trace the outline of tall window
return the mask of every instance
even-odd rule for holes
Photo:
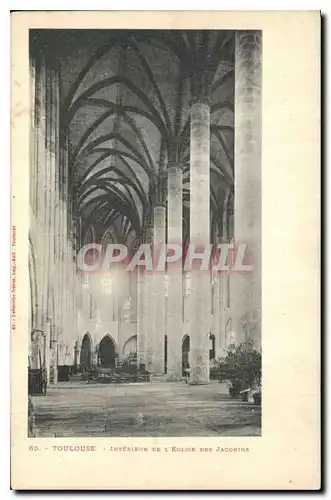
[[[191,292],[191,285],[190,272],[184,272],[183,287],[183,296],[182,307],[183,321],[185,321],[185,316],[187,305],[188,299],[189,301],[189,296]]]

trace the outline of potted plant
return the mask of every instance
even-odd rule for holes
[[[254,392],[252,396],[253,396],[254,404],[259,406],[261,405],[261,401],[262,393],[261,386],[259,386],[256,392]]]
[[[220,361],[220,381],[228,381],[229,387],[229,394],[233,397],[239,396],[242,391],[245,394],[248,400],[248,392],[255,387],[259,387],[261,380],[261,353],[255,349],[251,340],[248,340],[237,345],[233,344],[228,347],[226,357]],[[258,396],[256,398],[258,401]]]

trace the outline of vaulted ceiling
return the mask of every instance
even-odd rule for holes
[[[49,39],[60,67],[62,126],[67,129],[69,138],[69,170],[75,210],[81,216],[85,235],[92,225],[99,241],[105,232],[114,240],[127,242],[139,236],[148,219],[153,201],[164,201],[167,164],[171,159],[173,142],[179,141],[179,159],[184,168],[183,195],[184,199],[183,224],[185,238],[188,234],[189,206],[189,113],[191,98],[198,93],[208,96],[211,104],[211,212],[213,228],[221,218],[225,193],[233,186],[234,164],[234,31],[177,31],[55,30]]]

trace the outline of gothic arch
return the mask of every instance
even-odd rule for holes
[[[116,242],[116,235],[109,229],[111,228],[107,228],[103,235],[101,239],[101,243],[103,247],[106,247],[107,244],[112,244]]]
[[[126,341],[123,347],[123,356],[126,357],[133,354],[137,352],[137,335],[133,335]]]
[[[83,239],[85,245],[91,243],[96,243],[95,230],[92,224],[87,228],[87,229]]]
[[[234,239],[234,198],[233,193],[231,190],[227,206],[227,235],[228,239]]]
[[[115,342],[111,335],[107,334],[102,338],[99,344],[98,349],[98,365],[108,368],[111,368],[115,366],[115,361],[117,354],[117,347]]]
[[[222,235],[222,240],[229,242],[234,240],[234,222],[233,218],[234,210],[234,197],[233,188],[229,187],[226,193],[223,205]],[[225,276],[225,286],[224,293],[222,298],[224,307],[230,308],[231,298],[230,296],[231,286],[230,287],[231,274],[229,271]]]
[[[190,336],[187,334],[185,334],[182,339],[182,376],[185,376],[186,374],[185,370],[190,367],[189,366],[189,361],[190,341]]]
[[[214,334],[212,333],[211,332],[209,336],[210,342],[210,347],[209,352],[210,356],[210,360],[214,359],[216,354],[216,339]]]
[[[83,337],[81,345],[80,362],[81,367],[82,371],[88,370],[90,367],[92,363],[92,353],[93,345],[92,338],[89,332],[86,332],[84,336]]]

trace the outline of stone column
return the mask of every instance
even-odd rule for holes
[[[145,286],[145,269],[142,265],[137,268],[137,311],[138,309],[137,318],[137,364],[138,370],[142,365],[146,368],[146,323],[147,319],[146,314]]]
[[[39,274],[31,278],[36,285],[36,294],[30,294],[30,315],[31,327],[29,334],[36,328],[42,328],[41,313],[40,309],[41,305],[39,302],[40,298],[40,278],[38,282],[41,265],[39,246],[39,237],[40,229],[37,224],[37,207],[38,185],[38,155],[39,123],[40,112],[39,95],[37,91],[37,81],[40,78],[36,71],[36,62],[33,56],[30,63],[30,143],[30,191],[29,196],[31,211],[30,209],[29,234],[37,251],[34,256],[35,262],[35,272]],[[34,318],[31,312],[31,306],[34,313]],[[34,346],[30,346],[34,351]],[[31,247],[29,251],[31,252]]]
[[[183,333],[183,317],[182,304],[183,298],[182,275],[182,258],[173,263],[168,264],[167,269],[167,285],[168,289],[167,308],[167,378],[170,380],[180,380],[181,376],[181,344]],[[183,178],[182,167],[179,163],[169,162],[168,167],[168,212],[167,229],[168,233],[167,244],[178,244],[182,249],[182,186]]]
[[[166,209],[162,204],[154,207],[154,245],[153,249],[154,263],[153,286],[154,296],[154,316],[153,339],[153,373],[157,375],[164,374],[164,340],[166,331],[165,326],[165,274],[164,270],[156,271],[155,270],[159,257],[161,251],[165,244],[166,238]]]
[[[197,100],[191,107],[190,163],[190,244],[194,247],[196,252],[202,252],[210,242],[210,107],[207,100]],[[200,271],[201,260],[192,265],[191,275],[192,291],[192,307],[193,317],[191,323],[191,341],[190,345],[191,359],[190,384],[204,384],[209,382],[209,337],[211,326],[210,308],[211,304],[210,271]]]
[[[220,288],[221,278],[221,272],[216,270],[211,270],[211,289],[212,293],[211,300],[212,311],[211,326],[211,332],[215,338],[215,357],[218,358],[221,344],[221,309],[222,309]],[[213,236],[213,249],[216,249],[218,244],[221,243],[219,236],[219,230],[218,225],[216,222],[214,229],[212,236]],[[213,266],[215,261],[215,257],[213,255]]]
[[[51,68],[46,68],[46,80],[47,84],[46,91],[46,161],[47,177],[46,190],[45,213],[45,240],[44,245],[48,247],[47,258],[47,311],[50,318],[51,342],[51,364],[49,382],[55,384],[57,383],[57,342],[58,338],[57,289],[57,276],[55,262],[55,225],[56,221],[55,217],[56,209],[56,179],[57,159],[56,155],[57,149],[57,132],[58,124],[56,120],[57,114],[58,100],[57,77],[56,72]]]
[[[146,368],[151,374],[154,370],[153,367],[153,337],[154,323],[153,292],[153,271],[145,271],[145,293],[144,295],[145,305],[144,307],[146,316],[145,322],[146,338]],[[146,229],[146,243],[150,245],[151,255],[153,251],[153,227],[150,223]]]
[[[236,272],[233,281],[234,288],[231,297],[233,301],[233,322],[236,342],[250,338],[254,341],[256,348],[260,347],[261,335],[260,326],[261,316],[261,71],[262,67],[261,54],[261,31],[238,31],[236,35],[235,48],[235,194],[234,227],[236,244],[245,243],[249,252],[250,260],[253,270],[249,272]]]
[[[212,332],[215,337],[215,341],[216,357],[222,345],[221,334],[221,305],[220,284],[221,278],[219,272],[213,270],[212,275],[213,299],[213,315]]]
[[[31,126],[30,129],[30,193],[29,191],[30,199],[30,204],[32,212],[35,216],[36,212],[36,199],[37,193],[36,189],[37,187],[36,148],[36,144],[37,140],[36,133],[35,110],[36,104],[36,74],[35,59],[31,57],[30,68],[30,122]]]
[[[91,347],[91,366],[96,366],[98,361],[98,358],[99,344],[93,344]]]
[[[44,59],[41,55],[37,62],[36,69],[36,79],[35,102],[35,114],[36,136],[35,159],[36,157],[36,182],[35,205],[37,219],[43,227],[44,210],[45,170],[45,143],[46,129],[45,125],[46,105],[46,72]]]
[[[52,99],[53,95],[52,88],[52,73],[47,63],[46,66],[46,111],[45,115],[46,127],[45,173],[46,174],[45,185],[44,240],[44,244],[46,252],[46,261],[45,261],[47,280],[45,285],[46,289],[46,305],[47,315],[52,322],[53,318],[50,313],[53,304],[51,303],[53,290],[52,276],[53,252],[54,247],[53,242],[53,223],[54,205],[53,200],[54,178],[54,151],[52,119]]]
[[[46,278],[45,267],[44,228],[44,191],[45,159],[45,139],[46,133],[45,126],[46,100],[45,63],[44,59],[40,56],[31,62],[31,121],[32,125],[31,129],[30,146],[30,171],[31,175],[30,182],[30,199],[32,207],[29,231],[34,245],[37,277],[37,286],[36,309],[35,326],[40,332],[33,335],[32,346],[32,368],[38,368],[40,364],[45,364],[45,348],[46,344],[43,336],[41,332],[45,333],[46,324],[45,289]]]
[[[226,356],[227,341],[226,336],[226,325],[228,318],[229,311],[228,310],[228,289],[229,271],[225,270],[219,272],[219,291],[218,291],[220,298],[220,325],[218,349],[218,356],[222,357]],[[230,238],[227,230],[228,222],[228,206],[230,195],[230,186],[225,193],[224,200],[222,204],[222,217],[220,238],[219,239],[219,243],[230,243]]]
[[[60,329],[63,337],[66,337],[68,330],[68,317],[67,313],[68,307],[68,295],[67,288],[68,290],[67,275],[67,263],[69,258],[68,247],[69,244],[68,239],[68,206],[69,202],[68,187],[68,137],[66,133],[62,132],[60,149],[61,165],[61,213],[60,222],[61,256],[61,265],[60,269],[61,277],[61,285],[60,289],[61,297],[61,320]],[[87,295],[87,290],[83,289],[81,284],[79,288],[80,293]],[[88,306],[83,310],[89,311]]]
[[[76,367],[81,364],[80,363],[81,345],[79,341],[76,341],[74,345],[74,366]]]
[[[33,330],[31,333],[31,348],[30,367],[33,369],[37,369],[41,368],[45,358],[45,341],[44,339],[45,335],[43,331],[39,330]],[[41,365],[39,364],[41,359]]]
[[[54,231],[54,247],[55,251],[54,260],[54,264],[56,271],[54,278],[55,282],[55,314],[56,338],[60,338],[62,334],[61,325],[61,256],[61,244],[60,221],[61,216],[60,205],[60,172],[61,168],[60,143],[60,114],[59,77],[57,71],[54,76],[53,87],[54,96],[53,109],[54,116],[53,120],[54,128],[55,156],[55,182]]]
[[[146,369],[147,365],[147,349],[146,326],[147,317],[146,316],[146,282],[146,270],[144,266],[137,266],[136,270],[137,280],[137,366],[138,370]],[[142,238],[139,243],[145,243],[145,234],[143,234]],[[146,215],[145,213],[143,222],[144,226],[146,223]]]
[[[44,366],[46,369],[48,379],[48,383],[50,383],[51,361],[52,352],[51,349],[51,329],[50,320],[46,318],[45,323],[45,333],[43,334],[44,344],[44,358],[43,363],[44,361]]]
[[[64,285],[65,275],[64,266],[65,244],[65,231],[64,227],[65,219],[65,202],[64,198],[65,186],[65,171],[67,163],[67,153],[65,133],[62,130],[59,139],[59,210],[59,222],[58,226],[59,236],[59,295],[59,329],[62,335],[63,334],[64,318]],[[81,288],[79,288],[80,294],[81,292]]]
[[[36,73],[36,94],[35,98],[36,106],[35,114],[36,126],[36,146],[35,150],[36,164],[36,194],[35,205],[37,228],[37,249],[36,253],[37,263],[37,269],[39,270],[40,302],[38,305],[38,327],[46,333],[47,303],[47,254],[48,250],[45,244],[45,221],[46,223],[45,212],[46,172],[46,75],[46,66],[44,58],[41,55],[37,62]]]
[[[76,261],[74,258],[74,254],[73,256],[73,260],[71,268],[72,293],[72,330],[70,333],[69,339],[69,343],[71,346],[77,337],[77,315],[78,311],[77,302],[76,277],[76,267],[75,263]]]
[[[51,349],[50,368],[50,372],[49,383],[54,385],[57,384],[58,378],[58,340],[56,339],[52,339],[51,342]]]

